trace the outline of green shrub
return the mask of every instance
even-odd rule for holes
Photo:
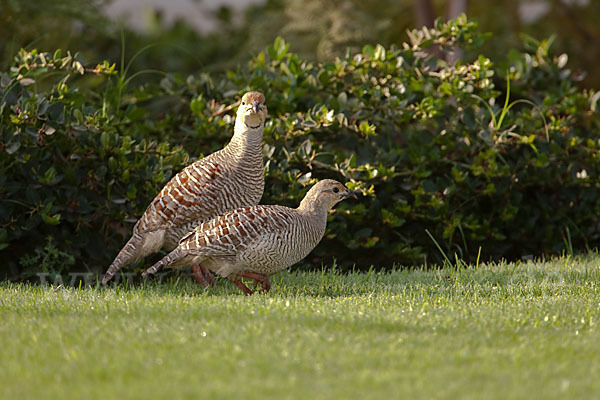
[[[2,75],[2,151],[0,158],[1,215],[0,247],[14,277],[24,277],[20,257],[44,248],[46,236],[52,235],[56,248],[75,257],[74,270],[103,271],[122,245],[134,222],[165,181],[188,161],[185,151],[195,158],[223,146],[232,133],[234,110],[229,106],[248,88],[264,91],[271,116],[265,131],[267,182],[263,203],[297,205],[308,184],[325,177],[339,178],[366,195],[359,201],[341,203],[331,218],[325,239],[306,261],[316,266],[337,259],[338,265],[363,267],[443,261],[437,245],[452,259],[517,258],[597,247],[599,243],[599,121],[596,105],[599,93],[577,89],[565,55],[552,56],[548,42],[527,41],[525,52],[513,51],[498,65],[476,51],[488,37],[477,30],[476,24],[463,16],[449,23],[437,22],[435,28],[409,31],[410,42],[399,48],[370,47],[330,63],[310,63],[289,52],[288,45],[280,38],[246,65],[221,77],[165,75],[160,84],[128,88],[107,62],[83,74],[98,73],[109,77],[76,81],[67,88],[60,81],[42,86],[30,82],[50,72],[27,67],[27,57],[40,57],[40,53],[21,53],[11,71]],[[464,50],[462,63],[448,65],[441,56],[457,47]],[[81,72],[73,62],[60,70],[69,78]]]
[[[314,254],[328,261],[334,256],[345,265],[422,264],[428,256],[438,263],[443,259],[426,231],[430,231],[448,257],[475,261],[479,254],[486,258],[517,258],[598,246],[598,145],[599,119],[595,108],[599,94],[577,89],[570,71],[565,69],[566,55],[550,56],[547,42],[528,41],[526,52],[512,52],[507,61],[495,68],[491,60],[475,52],[486,39],[465,16],[447,24],[438,21],[435,29],[409,31],[410,42],[400,49],[366,46],[362,52],[328,64],[310,64],[287,52],[286,44],[280,40],[253,60],[249,67],[228,76],[235,84],[265,90],[275,115],[266,133],[270,163],[266,200],[271,203],[299,197],[297,179],[328,176],[349,179],[370,196],[357,204],[342,204],[326,238]],[[453,67],[435,56],[451,50],[453,45],[466,51],[464,62]],[[512,87],[511,100],[524,99],[503,108],[508,81]]]
[[[62,57],[59,50],[53,54],[20,51],[10,72],[1,74],[1,108],[2,138],[0,146],[0,247],[3,255],[2,276],[26,278],[38,272],[67,272],[71,270],[101,270],[122,242],[122,236],[130,230],[134,215],[139,215],[173,172],[188,163],[187,153],[143,136],[143,109],[131,106],[113,111],[109,105],[110,94],[101,99],[94,92],[78,87],[95,84],[84,79],[89,75],[97,79],[114,74],[114,67],[106,63],[88,69],[79,55]],[[59,260],[67,252],[77,262],[42,262],[42,260]],[[104,90],[115,92],[115,88],[104,84]],[[54,240],[46,245],[48,236]]]

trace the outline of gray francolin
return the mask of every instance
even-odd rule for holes
[[[106,284],[124,265],[132,263],[164,247],[168,250],[176,248],[180,239],[202,222],[236,208],[258,204],[262,196],[264,188],[264,168],[262,152],[263,132],[267,114],[264,95],[258,92],[248,92],[242,98],[236,117],[233,137],[224,148],[197,161],[182,170],[169,181],[151,203],[133,228],[133,235],[119,253],[104,275],[102,283]],[[194,265],[194,274],[199,281],[205,285],[208,277],[213,283],[212,276],[202,266]]]
[[[200,263],[211,271],[232,281],[246,294],[254,293],[240,279],[247,278],[261,284],[262,291],[268,291],[270,287],[269,276],[292,265],[307,256],[323,237],[326,227],[328,213],[337,202],[349,197],[356,198],[356,194],[335,180],[326,179],[320,181],[310,189],[298,207],[294,209],[277,205],[261,205],[239,208],[200,224],[180,241],[179,245],[170,253],[143,273],[144,277],[158,271],[162,266],[178,267],[196,263]]]

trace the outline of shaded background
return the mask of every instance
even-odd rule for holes
[[[149,44],[153,46],[138,57],[132,68],[193,73],[201,71],[223,71],[245,61],[271,43],[276,36],[281,36],[291,43],[291,50],[305,58],[326,61],[344,53],[348,47],[357,50],[365,44],[381,43],[386,46],[406,41],[406,29],[431,24],[436,17],[453,17],[464,11],[469,17],[476,18],[482,30],[494,33],[494,41],[482,50],[496,60],[506,56],[509,49],[522,47],[520,36],[527,35],[542,39],[554,36],[553,50],[557,53],[568,52],[570,65],[578,73],[583,87],[600,87],[600,70],[596,67],[600,56],[600,2],[588,0],[492,0],[483,1],[449,0],[444,1],[390,0],[81,0],[48,0],[41,4],[27,0],[4,0],[0,6],[0,68],[5,70],[16,51],[22,47],[50,51],[59,48],[82,52],[91,64],[106,59],[116,63],[120,58],[121,40],[120,29],[124,29],[128,56]],[[157,79],[145,74],[142,79]]]
[[[41,5],[26,1],[6,0],[0,4],[0,151],[0,248],[8,258],[0,273],[13,279],[28,279],[41,270],[56,274],[82,267],[100,273],[130,234],[132,225],[164,183],[194,157],[218,150],[228,138],[232,119],[224,104],[234,104],[241,91],[249,87],[265,92],[271,115],[265,137],[265,154],[269,163],[264,203],[294,205],[313,176],[347,179],[370,193],[360,205],[340,204],[337,211],[345,217],[331,220],[328,233],[307,262],[316,267],[334,262],[345,268],[445,262],[446,253],[467,260],[509,259],[599,248],[600,239],[600,119],[598,115],[597,29],[598,2],[582,1],[470,2],[462,1],[338,1],[296,0],[253,3],[182,0],[161,3],[156,0],[49,0]],[[429,29],[406,33],[413,26],[431,25],[436,17],[452,17],[466,10],[480,25],[463,16]],[[22,47],[55,52],[50,59],[34,51],[17,51]],[[120,74],[105,79],[95,74],[109,74],[115,66]],[[462,57],[459,69],[445,62]],[[377,221],[377,226],[365,226],[364,220]],[[512,103],[501,103],[505,93]]]

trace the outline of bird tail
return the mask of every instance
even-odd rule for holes
[[[112,278],[124,265],[132,263],[138,260],[141,256],[140,254],[143,247],[143,237],[138,234],[134,234],[120,251],[115,259],[109,267],[102,280],[102,284],[106,285]]]
[[[148,275],[156,273],[160,269],[165,266],[175,263],[185,256],[180,248],[176,248],[164,257],[159,261],[142,273],[142,277],[147,277]]]

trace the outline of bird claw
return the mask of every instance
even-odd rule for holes
[[[251,295],[255,293],[255,292],[247,287],[240,279],[233,280],[233,282],[236,286],[237,286],[243,291],[245,295]]]
[[[262,274],[252,273],[245,273],[240,276],[248,279],[254,280],[254,291],[246,286],[239,277],[234,280],[231,281],[247,295],[251,295],[257,292],[267,292],[270,290],[271,286],[268,276]],[[259,290],[258,288],[258,283],[262,284]]]
[[[254,290],[257,291],[259,281],[261,284],[261,289],[257,292],[267,292],[270,290],[271,286],[268,276],[262,274],[254,273],[245,273],[241,275],[242,277],[254,280]]]

